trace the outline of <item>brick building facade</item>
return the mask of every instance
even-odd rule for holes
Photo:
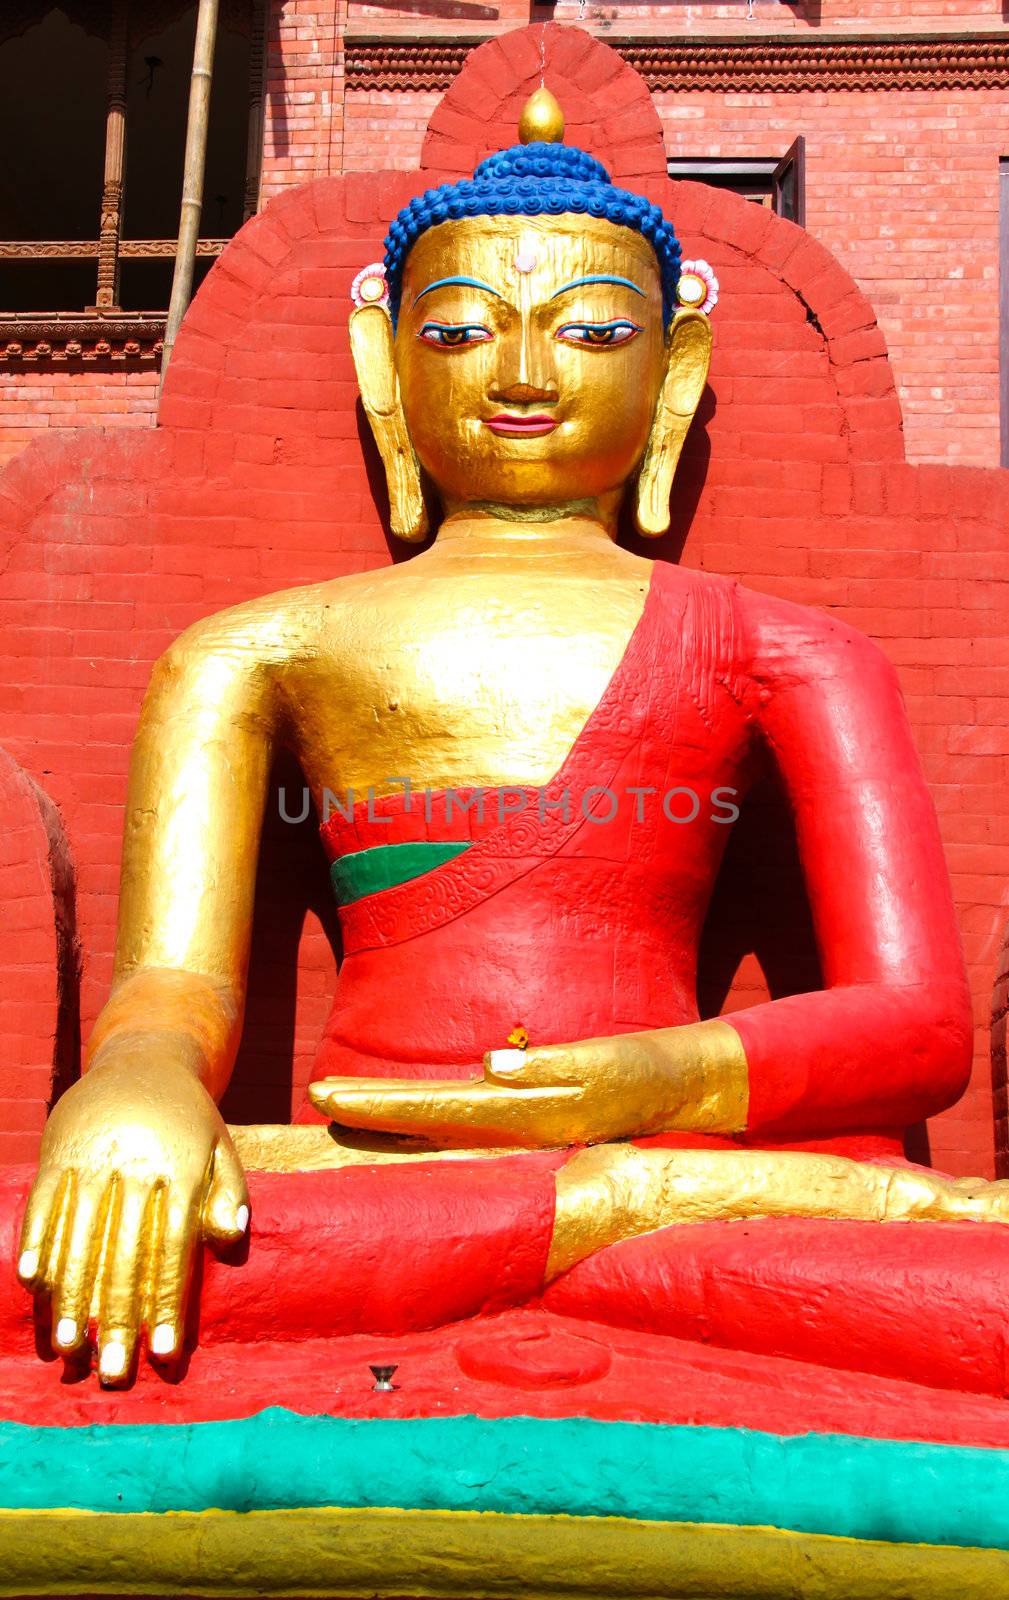
[[[747,160],[777,161],[800,136],[805,142],[805,222],[851,273],[876,309],[893,363],[910,460],[992,466],[1000,460],[1000,348],[1007,338],[999,317],[1000,180],[1009,190],[1009,33],[1001,0],[791,0],[596,5],[586,0],[559,0],[551,6],[504,0],[498,5],[432,0],[399,9],[344,0],[263,0],[264,12],[235,0],[230,19],[254,37],[250,71],[260,77],[263,115],[249,119],[250,140],[261,144],[261,201],[311,178],[349,171],[415,167],[429,118],[472,45],[533,20],[576,21],[613,45],[645,75],[663,124],[667,155],[679,171]],[[142,354],[124,354],[121,340],[108,355],[82,361],[51,333],[28,337],[0,321],[0,460],[7,459],[43,430],[97,422],[147,427],[154,418],[157,384],[153,339]],[[138,39],[134,60],[148,59],[142,38],[186,5],[132,0],[128,14]],[[47,11],[45,0],[21,0],[11,13],[23,31]],[[13,285],[0,308],[26,314],[81,307],[18,303]],[[214,110],[219,120],[244,121],[245,109],[235,97]],[[126,186],[130,193],[130,139],[127,125]],[[255,45],[256,28],[264,30],[265,51]],[[181,123],[175,155],[181,173]]]
[[[58,806],[67,831],[59,846],[78,869],[76,913],[85,958],[79,1008],[85,1031],[108,987],[126,752],[151,660],[191,619],[249,595],[388,559],[361,456],[343,323],[352,271],[376,255],[388,217],[434,174],[460,173],[507,138],[544,52],[548,80],[568,106],[573,132],[629,183],[664,184],[663,163],[776,162],[804,138],[806,232],[737,196],[689,182],[661,192],[689,248],[711,256],[723,278],[705,455],[699,435],[679,483],[681,556],[771,592],[832,609],[879,640],[898,667],[942,825],[972,978],[977,1030],[976,1073],[969,1096],[932,1128],[933,1156],[955,1172],[993,1169],[990,1016],[1009,884],[1009,652],[1004,625],[1007,476],[999,472],[999,164],[1009,152],[1009,63],[993,6],[874,7],[854,17],[823,3],[654,8],[555,8],[586,31],[529,28],[520,9],[426,0],[424,13],[289,0],[271,13],[266,35],[261,194],[269,204],[212,274],[184,326],[156,431],[156,312],[124,332],[113,304],[106,352],[21,307],[9,312],[0,429],[11,464],[0,486],[3,745]],[[272,907],[267,887],[246,1062],[247,1112],[276,1117],[290,1098],[276,1063],[291,1042],[303,1081],[333,978],[316,902],[297,992],[268,981],[301,928],[287,902]],[[58,914],[40,941],[34,1016],[45,1016],[57,1073],[69,1047],[41,972],[66,930]],[[38,863],[52,851],[52,819],[10,775]],[[746,955],[726,1003],[746,1004],[765,992],[765,966]],[[42,1094],[8,1128],[20,1156],[37,1137]],[[594,32],[641,74],[585,43]],[[760,906],[783,898],[764,873]],[[790,956],[803,965],[801,916]],[[101,433],[66,432],[87,423],[111,424]],[[724,192],[734,173],[712,169]]]

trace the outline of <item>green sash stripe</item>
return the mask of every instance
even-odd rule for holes
[[[271,1409],[243,1420],[194,1424],[118,1425],[60,1428],[0,1423],[0,1506],[13,1509],[78,1508],[108,1513],[367,1506],[601,1517],[779,1528],[867,1540],[1009,1549],[1009,1451],[819,1434],[781,1436],[749,1430],[560,1419],[454,1417],[404,1420],[354,1420]]]
[[[457,856],[469,848],[469,842],[416,841],[374,847],[341,857],[332,864],[330,871],[332,885],[338,904],[345,905],[419,877]]]

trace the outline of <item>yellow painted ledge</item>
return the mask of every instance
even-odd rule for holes
[[[1009,1551],[882,1543],[758,1528],[471,1512],[326,1508],[316,1509],[110,1514],[71,1510],[0,1511],[0,1596],[77,1594],[326,1597],[418,1597],[543,1600],[556,1596],[569,1600],[720,1600],[986,1600],[1009,1593]]]

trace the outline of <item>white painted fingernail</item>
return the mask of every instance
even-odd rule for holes
[[[77,1335],[77,1324],[72,1318],[61,1318],[57,1324],[55,1336],[56,1343],[64,1347],[71,1346],[75,1343]]]
[[[174,1324],[168,1323],[162,1323],[156,1327],[151,1339],[151,1351],[157,1355],[168,1355],[174,1350],[176,1341]]]
[[[33,1278],[37,1271],[39,1262],[39,1251],[32,1249],[28,1249],[23,1252],[19,1259],[18,1272],[22,1278]]]
[[[503,1048],[489,1052],[489,1063],[492,1072],[502,1075],[506,1075],[519,1071],[527,1060],[526,1052],[516,1048]]]
[[[247,1205],[243,1204],[237,1208],[236,1219],[238,1230],[243,1233],[246,1231],[249,1221],[249,1209]]]
[[[121,1376],[126,1366],[126,1348],[120,1341],[112,1341],[102,1346],[99,1361],[99,1375],[103,1378],[113,1378]]]

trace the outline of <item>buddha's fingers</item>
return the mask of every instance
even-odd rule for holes
[[[522,1049],[502,1048],[489,1051],[484,1057],[484,1070],[487,1081],[503,1083],[510,1087],[581,1087],[592,1074],[608,1070],[618,1081],[625,1063],[627,1045],[623,1039],[590,1039],[573,1044]]]
[[[457,1081],[411,1081],[346,1078],[327,1078],[309,1086],[311,1103],[339,1125],[422,1138],[440,1145],[504,1145],[546,1148],[568,1143],[567,1127],[580,1092],[576,1087],[514,1088],[481,1080]]]
[[[164,1195],[164,1185],[149,1186],[131,1179],[117,1179],[98,1294],[98,1374],[102,1385],[115,1385],[128,1381],[140,1328],[145,1320],[148,1265],[157,1258],[157,1237],[161,1232]]]
[[[185,1197],[174,1191],[168,1191],[163,1198],[161,1224],[152,1263],[148,1339],[150,1354],[161,1360],[169,1360],[178,1355],[184,1335],[186,1308],[196,1250],[200,1235],[199,1210],[194,1198]]]
[[[113,1187],[110,1183],[81,1184],[78,1189],[66,1225],[66,1247],[62,1254],[62,1262],[52,1284],[52,1308],[53,1348],[67,1354],[78,1348],[86,1340],[89,1314],[108,1216],[113,1197]]]
[[[163,1196],[161,1221],[150,1279],[148,1334],[150,1354],[161,1360],[171,1360],[179,1354],[185,1333],[185,1319],[197,1246],[203,1237],[219,1246],[233,1243],[244,1235],[249,1221],[248,1197],[244,1174],[230,1138],[220,1140],[216,1146],[201,1208],[199,1191],[187,1195],[180,1185]]]
[[[21,1282],[29,1289],[42,1292],[50,1286],[61,1254],[66,1223],[73,1200],[75,1181],[73,1171],[45,1167],[39,1174],[30,1194],[22,1224],[17,1271]]]
[[[211,1168],[209,1188],[203,1211],[203,1227],[205,1236],[219,1245],[233,1244],[245,1234],[249,1220],[249,1198],[244,1172],[231,1138],[227,1135],[220,1139],[215,1147]]]

